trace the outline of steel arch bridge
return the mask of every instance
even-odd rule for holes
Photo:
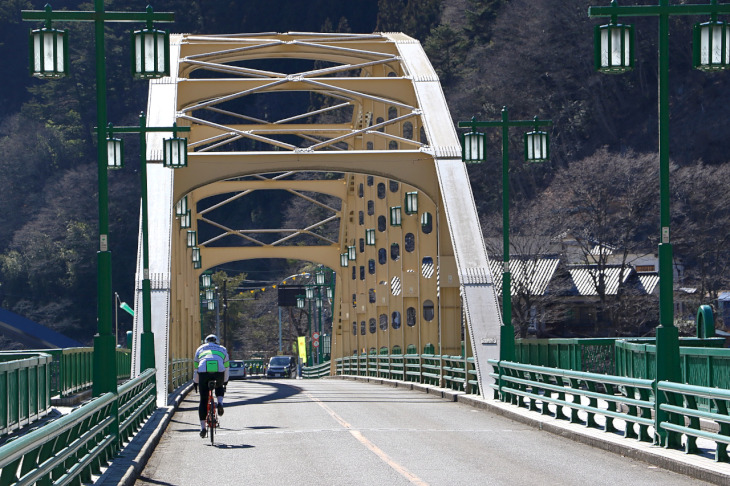
[[[419,42],[401,33],[335,34],[293,32],[210,36],[174,34],[171,38],[171,76],[150,82],[148,114],[149,126],[189,126],[188,166],[174,170],[155,163],[148,168],[151,304],[159,382],[168,383],[170,360],[190,357],[200,341],[199,276],[205,270],[227,262],[266,258],[298,259],[323,264],[337,273],[333,312],[332,358],[385,348],[422,353],[431,344],[437,354],[460,354],[462,341],[475,358],[481,390],[488,381],[487,359],[498,357],[501,317],[467,172],[460,158],[460,146],[438,78]],[[311,222],[302,217],[293,228],[246,228],[231,222],[233,216],[226,206],[256,191],[278,191],[316,206],[319,217]],[[175,211],[185,206],[191,211],[190,229],[197,232],[202,266],[195,269],[186,243],[187,231]],[[142,267],[138,257],[133,367],[138,371]],[[268,100],[278,98],[293,109],[284,119],[271,120],[267,113]],[[162,134],[148,134],[148,161],[162,161]],[[357,257],[343,268],[339,256],[354,245]],[[401,223],[391,220],[391,208],[401,207]],[[405,204],[406,195],[417,198],[417,210]],[[366,244],[366,233],[375,235],[375,244]],[[272,71],[289,66],[290,72]]]

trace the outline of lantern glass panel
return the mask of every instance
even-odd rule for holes
[[[145,79],[158,78],[169,74],[169,33],[165,31],[150,29],[143,29],[132,33],[133,53],[133,75],[137,78]]]
[[[68,56],[67,31],[54,29],[43,28],[31,31],[31,71],[33,76],[41,78],[59,78],[65,76],[68,71]]]
[[[529,162],[541,162],[549,159],[549,154],[548,135],[546,132],[534,130],[536,131],[529,132],[525,134],[525,160]]]
[[[375,245],[375,229],[366,229],[366,236],[365,240],[367,245],[371,246]]]
[[[187,138],[172,137],[172,138],[163,140],[163,148],[164,154],[163,165],[166,167],[178,168],[187,166]]]
[[[416,214],[418,211],[418,192],[407,192],[405,199],[405,213],[410,215],[411,214]]]
[[[390,220],[391,226],[401,226],[401,208],[400,206],[390,207]]]
[[[476,163],[486,161],[485,151],[486,145],[486,134],[478,132],[470,132],[463,135],[462,146],[462,161],[469,163]]]
[[[117,169],[123,167],[123,144],[121,139],[111,137],[106,139],[107,145],[107,167],[111,169]]]
[[[606,73],[622,73],[633,69],[633,28],[631,25],[615,24],[611,23],[606,25],[596,26],[595,43],[596,41],[596,70]]]
[[[191,226],[191,211],[187,210],[180,220],[181,228],[190,228]]]
[[[215,302],[212,300],[208,300],[207,305],[207,309],[210,310],[214,310],[215,308]]]
[[[699,24],[694,25],[693,60],[693,64],[695,68],[705,71],[715,71],[727,69],[730,65],[730,31],[725,22],[716,21]]]

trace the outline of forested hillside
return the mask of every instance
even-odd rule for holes
[[[552,160],[545,164],[528,166],[520,161],[522,133],[511,132],[511,186],[515,234],[557,235],[568,231],[624,248],[655,247],[658,227],[656,160],[657,140],[657,22],[647,17],[634,21],[637,35],[636,70],[622,76],[601,75],[593,71],[593,26],[603,22],[587,18],[588,6],[599,2],[583,0],[318,0],[159,0],[110,0],[106,9],[142,11],[149,2],[157,12],[174,11],[178,21],[164,27],[176,32],[213,34],[272,31],[331,31],[348,32],[403,31],[421,41],[440,77],[454,120],[498,119],[504,105],[514,119],[552,119]],[[0,108],[0,172],[3,182],[0,201],[4,224],[0,225],[0,305],[87,343],[96,330],[96,252],[97,240],[96,168],[94,143],[95,103],[91,23],[53,23],[70,30],[71,75],[58,81],[35,80],[28,75],[28,29],[41,26],[19,20],[22,9],[42,9],[45,2],[22,0],[0,1],[0,56],[4,63]],[[711,299],[719,290],[730,289],[730,220],[730,145],[727,134],[730,116],[725,100],[730,88],[730,73],[702,73],[691,69],[691,24],[708,19],[683,17],[671,19],[671,142],[675,255],[687,265],[687,280],[681,284],[700,288],[700,299]],[[114,290],[131,300],[137,245],[139,184],[134,157],[127,157],[128,170],[110,172],[110,218]],[[107,30],[109,120],[116,125],[135,125],[138,113],[146,108],[147,83],[133,80],[129,74],[128,25],[117,24]],[[500,235],[500,133],[491,133],[490,162],[468,168],[486,236]],[[88,10],[93,5],[75,0],[55,0],[53,9]],[[259,217],[284,219],[286,211],[261,212]],[[126,153],[137,153],[133,138],[128,139]],[[248,277],[258,278],[251,266]]]

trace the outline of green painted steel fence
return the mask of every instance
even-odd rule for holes
[[[177,359],[171,361],[169,365],[170,380],[169,381],[168,392],[171,392],[189,381],[193,379],[194,363],[194,359]]]
[[[660,408],[669,413],[669,420],[658,424],[670,434],[685,435],[685,452],[692,454],[702,453],[697,445],[697,439],[702,438],[715,442],[715,461],[730,462],[727,451],[727,447],[730,442],[730,416],[728,412],[730,401],[730,390],[694,386],[660,381],[657,385],[658,392],[666,395],[665,403],[660,404]],[[712,403],[713,412],[702,410],[700,406],[699,400],[704,400]],[[701,427],[701,421],[706,421],[713,424],[712,430]],[[670,437],[669,441],[677,441]]]
[[[0,447],[0,486],[19,484],[79,484],[92,481],[92,474],[99,474],[103,465],[112,459],[123,443],[154,410],[154,391],[155,369],[149,369],[138,377],[121,386],[118,394],[108,393],[96,398],[65,416]]]
[[[51,365],[53,361],[50,355],[42,353],[20,353],[0,353],[0,435],[4,435],[33,422],[45,416],[51,408],[50,395]]]
[[[515,361],[520,363],[559,368],[577,371],[622,375],[618,368],[619,360],[625,358],[617,356],[619,352],[618,346],[622,343],[630,343],[638,345],[655,343],[655,338],[651,337],[643,338],[614,338],[562,338],[540,339],[516,339],[515,344],[516,348]],[[680,347],[710,347],[719,348],[724,345],[724,338],[680,338]],[[643,358],[638,358],[637,366],[648,366],[639,360]]]
[[[617,432],[616,419],[624,422],[623,432],[625,437],[659,444],[661,435],[665,436],[663,444],[683,444],[686,453],[703,454],[696,441],[701,438],[715,443],[715,460],[729,462],[727,447],[730,442],[730,390],[637,378],[582,372],[503,361],[489,360],[493,368],[495,398],[541,414],[610,432]],[[657,400],[654,389],[660,394],[659,409],[668,413],[667,419],[657,423],[655,411]],[[702,406],[702,400],[712,403],[711,412]]]
[[[307,379],[312,379],[324,377],[330,375],[331,361],[327,361],[316,366],[306,367],[302,367],[302,378]]]
[[[458,356],[423,354],[361,354],[336,359],[335,371],[337,375],[348,375],[378,377],[387,379],[428,384],[474,394],[479,394],[477,376],[473,358],[466,358]]]

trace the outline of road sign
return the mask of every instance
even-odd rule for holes
[[[317,341],[316,339],[312,341],[312,343],[313,347],[318,348],[320,344],[318,339]]]
[[[318,340],[320,336],[321,335],[317,332],[313,332],[315,333],[312,333],[312,339],[314,340]]]

